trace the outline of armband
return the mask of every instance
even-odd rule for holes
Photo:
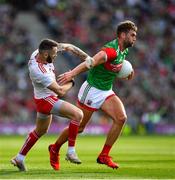
[[[93,67],[93,57],[92,59],[89,55],[85,60],[86,67],[89,69]]]

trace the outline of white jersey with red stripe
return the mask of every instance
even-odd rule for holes
[[[56,93],[55,93],[47,88],[47,87],[53,83],[56,79],[54,71],[54,67],[53,63],[49,63],[45,64],[37,62],[36,57],[39,52],[38,49],[34,51],[31,56],[28,65],[30,78],[32,81],[32,82],[34,89],[34,97],[37,99],[46,98],[44,97],[52,96],[50,95],[56,96]]]

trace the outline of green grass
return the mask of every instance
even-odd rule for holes
[[[77,143],[77,151],[79,156],[83,162],[81,165],[72,164],[65,161],[64,159],[67,147],[65,144],[61,150],[61,167],[60,171],[56,171],[52,170],[49,164],[48,153],[47,148],[49,144],[54,142],[57,136],[49,136],[47,135],[38,142],[29,153],[26,159],[26,164],[28,168],[28,172],[17,172],[19,171],[8,162],[18,151],[24,141],[24,137],[16,136],[0,136],[0,179],[175,179],[175,137],[171,136],[142,136],[120,137],[119,141],[115,144],[111,152],[112,158],[120,164],[120,168],[116,170],[111,169],[104,165],[96,164],[96,158],[103,145],[105,137],[103,136],[79,136]]]

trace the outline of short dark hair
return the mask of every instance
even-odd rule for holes
[[[39,52],[46,50],[50,50],[54,47],[57,47],[58,45],[59,44],[55,41],[51,39],[44,39],[40,42],[39,47]]]
[[[130,31],[131,30],[137,31],[137,27],[134,22],[127,20],[125,21],[124,21],[118,24],[117,29],[117,36],[119,36],[122,32],[126,33]]]

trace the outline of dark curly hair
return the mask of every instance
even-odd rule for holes
[[[135,25],[136,24],[131,21],[127,20],[125,21],[124,21],[118,24],[117,29],[117,36],[119,36],[122,32],[126,33],[130,31],[131,30],[137,31],[137,26]]]
[[[59,44],[55,41],[51,39],[44,39],[40,42],[39,47],[39,52],[41,52],[45,50],[50,50],[54,47],[57,47],[58,45]]]

